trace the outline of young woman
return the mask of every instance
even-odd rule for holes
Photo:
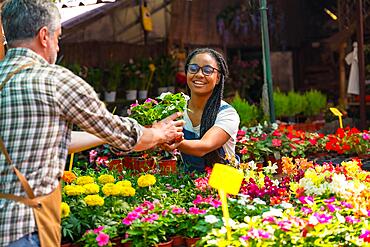
[[[176,148],[181,151],[182,157],[188,171],[196,170],[203,171],[206,166],[213,166],[214,162],[223,163],[226,154],[230,157],[235,156],[235,142],[240,120],[236,110],[230,105],[222,100],[223,96],[224,84],[228,74],[228,69],[225,60],[221,54],[212,49],[206,48],[197,49],[190,53],[185,63],[185,70],[187,81],[187,85],[190,92],[190,98],[188,101],[188,108],[184,115],[185,124],[184,129],[184,140],[179,143],[169,146],[171,149]]]

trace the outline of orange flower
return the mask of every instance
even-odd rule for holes
[[[75,174],[73,172],[69,171],[64,171],[62,178],[66,183],[71,183],[77,178]]]

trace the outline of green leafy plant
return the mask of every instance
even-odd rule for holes
[[[159,87],[165,87],[173,84],[175,80],[175,75],[176,71],[175,62],[173,58],[169,56],[163,56],[158,59],[156,64],[158,68],[156,74],[156,78]]]
[[[122,76],[121,65],[119,64],[114,64],[110,66],[110,69],[108,75],[106,90],[109,92],[111,92],[116,91],[116,90],[118,86],[121,81],[121,74]]]
[[[257,125],[261,115],[261,111],[259,107],[254,105],[249,104],[245,99],[241,99],[239,95],[236,95],[231,102],[231,104],[235,109],[237,111],[240,118],[240,125],[242,126],[249,127]]]
[[[136,103],[131,105],[128,113],[130,117],[138,121],[140,124],[145,126],[153,124],[153,122],[161,120],[177,112],[183,112],[186,107],[186,99],[184,94],[180,93],[175,94],[169,93],[164,93],[155,99],[158,100],[149,99],[151,98],[146,99],[144,103],[140,104]]]
[[[316,90],[311,90],[307,92],[306,92],[304,96],[305,96],[307,104],[306,108],[305,106],[304,114],[309,117],[311,117],[317,115],[322,111],[324,110],[327,104],[327,100],[326,95]]]
[[[293,91],[290,91],[287,96],[288,98],[288,107],[287,116],[292,117],[293,117],[299,114],[303,113],[307,105],[304,95],[297,93]]]
[[[87,78],[87,82],[98,92],[102,91],[103,72],[100,68],[89,68],[88,71]]]
[[[275,91],[273,94],[275,110],[275,114],[277,118],[285,117],[288,116],[289,112],[289,100],[286,94],[279,91]]]

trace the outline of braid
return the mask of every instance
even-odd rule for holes
[[[228,68],[225,60],[222,55],[218,52],[212,49],[208,48],[199,48],[201,49],[196,49],[190,53],[185,63],[185,70],[187,74],[187,67],[193,57],[198,54],[207,53],[214,57],[217,62],[220,72],[220,81],[215,87],[210,98],[208,100],[205,106],[202,116],[201,120],[200,133],[200,137],[203,137],[204,135],[214,124],[223,98],[224,86],[225,81],[228,75]],[[206,159],[207,164],[212,164],[219,162],[223,162],[223,159],[220,154],[219,150],[215,150],[202,157]]]

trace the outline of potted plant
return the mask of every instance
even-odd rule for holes
[[[239,95],[237,93],[236,95],[231,102],[231,104],[235,109],[237,111],[240,118],[240,126],[247,127],[255,126],[262,117],[261,118],[262,113],[260,108],[259,107],[252,104],[249,104],[245,99],[241,99]]]
[[[138,97],[140,99],[146,99],[148,94],[148,91],[150,87],[154,74],[156,68],[154,64],[151,59],[143,59],[141,62],[140,67],[141,75],[140,77]]]
[[[156,77],[158,84],[158,95],[159,95],[164,92],[174,92],[174,88],[175,76],[176,69],[174,60],[169,56],[164,56],[158,59],[157,65],[158,69],[156,73]]]
[[[307,104],[307,106],[304,110],[303,112],[306,117],[311,118],[320,114],[325,108],[327,104],[327,100],[326,95],[325,95],[320,92],[316,90],[311,90],[307,92],[306,92],[304,96],[305,96]]]
[[[100,98],[100,94],[102,90],[103,72],[100,68],[88,68],[87,77],[87,82],[94,88]]]
[[[136,100],[137,98],[137,89],[140,83],[142,76],[139,64],[136,64],[134,60],[129,58],[129,62],[124,66],[124,77],[126,88],[126,99],[129,100]]]
[[[121,69],[121,65],[117,64],[114,64],[110,66],[110,69],[108,73],[108,77],[107,82],[105,94],[105,101],[108,102],[114,102],[116,98],[116,91],[118,86],[121,81],[121,76],[122,72]]]

